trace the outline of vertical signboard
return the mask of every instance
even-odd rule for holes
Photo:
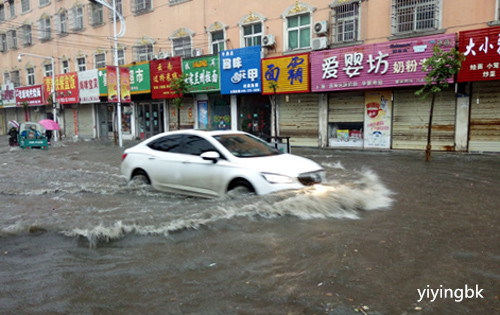
[[[295,55],[269,58],[262,59],[262,94],[272,94],[295,93],[302,93],[309,92],[309,54],[299,54]],[[273,86],[275,86],[276,91],[274,91]]]
[[[16,104],[16,100],[14,84],[12,83],[6,83],[1,85],[1,94],[2,106],[4,107],[8,107],[15,106]]]
[[[236,94],[257,93],[261,93],[261,47],[259,46],[253,46],[251,47],[239,48],[220,52],[221,94]]]
[[[171,85],[172,79],[181,77],[182,71],[181,57],[173,57],[168,59],[152,60],[150,62],[151,84],[151,89],[152,99],[171,99],[176,97],[176,93],[172,90]]]
[[[391,142],[391,115],[392,111],[391,92],[392,91],[384,90],[365,91],[365,107],[364,130],[364,148],[380,148],[389,149]]]
[[[80,103],[95,103],[100,101],[99,96],[98,71],[97,69],[93,69],[85,71],[79,72],[78,71],[79,91],[79,95]]]
[[[494,80],[500,80],[500,27],[494,27],[462,32],[459,33],[459,51],[466,57],[462,63],[462,67],[458,75],[457,82],[468,82]]]

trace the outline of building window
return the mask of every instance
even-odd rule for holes
[[[60,36],[63,36],[68,34],[68,29],[67,25],[68,15],[67,11],[65,9],[61,9],[54,17],[54,26],[56,34]]]
[[[35,84],[35,72],[33,67],[28,67],[30,68],[26,68],[26,79],[27,85],[29,85],[30,86]]]
[[[32,26],[29,24],[25,24],[20,28],[21,34],[20,33],[21,40],[21,44],[24,46],[28,46],[32,45],[33,41],[32,40]]]
[[[333,42],[342,43],[340,42],[354,41],[359,40],[359,22],[360,18],[359,13],[359,2],[348,3],[350,4],[339,5],[333,8],[332,13],[333,14],[332,18],[333,22],[332,27],[332,36]]]
[[[21,11],[22,13],[26,13],[30,11],[30,0],[21,0]]]
[[[63,73],[68,73],[70,71],[69,66],[69,61],[67,60],[63,60],[61,63],[62,74]]]
[[[0,33],[0,52],[6,52],[8,50],[7,43],[7,37],[5,33]]]
[[[288,50],[309,48],[311,41],[311,14],[302,14],[300,15],[292,16],[287,18],[287,22],[288,46]]]
[[[10,79],[13,84],[14,82],[14,86],[16,87],[20,87],[21,86],[20,77],[20,71],[18,70],[13,70],[15,71],[11,71],[10,75]]]
[[[84,29],[84,12],[83,7],[82,5],[78,5],[74,7],[69,11],[69,16],[70,30],[75,31],[80,31]]]
[[[6,17],[5,10],[5,6],[2,2],[2,4],[0,4],[0,23],[4,22],[5,20],[5,15]]]
[[[52,77],[53,72],[52,63],[50,62],[46,62],[43,67],[44,67],[44,77]]]
[[[7,43],[8,49],[16,49],[18,48],[17,39],[17,34],[16,30],[10,30],[8,31],[7,32]]]
[[[192,54],[191,47],[191,37],[189,36],[184,36],[186,37],[175,38],[172,40],[173,44],[173,50],[174,56],[189,57],[191,57],[191,52]]]
[[[104,24],[104,16],[103,5],[98,3],[94,3],[93,2],[89,3],[89,24],[92,26],[99,26]]]
[[[218,53],[221,51],[225,50],[225,46],[224,31],[222,30],[214,32],[211,33],[211,49],[213,54]]]
[[[115,0],[115,8],[117,12],[123,16],[123,1],[121,0]],[[113,10],[109,10],[108,13],[109,19],[112,20],[113,18]],[[118,17],[117,15],[117,19],[118,21]]]
[[[49,5],[50,4],[50,0],[39,0],[39,3],[40,7],[44,7]]]
[[[243,38],[245,47],[256,46],[261,45],[261,41],[263,33],[262,32],[262,23],[261,22],[248,25],[244,25],[243,28]]]
[[[10,73],[8,72],[4,72],[4,76],[3,74],[4,79],[4,83],[10,83]]]
[[[152,44],[144,43],[141,44],[134,47],[134,54],[135,58],[134,59],[139,62],[141,61],[145,61],[152,60],[153,58],[153,53],[154,49]]]
[[[38,27],[39,31],[39,39],[42,41],[46,41],[51,39],[51,21],[49,16],[45,15],[44,15],[40,18]]]
[[[102,68],[106,67],[106,56],[104,52],[99,52],[97,53],[96,53],[94,57],[95,57],[95,68]]]
[[[12,19],[16,17],[15,2],[14,0],[8,0],[10,16],[11,20]]]
[[[78,72],[86,71],[86,58],[83,56],[76,58],[76,67]]]
[[[119,49],[118,48],[117,54],[118,52],[118,65],[124,65],[125,63],[125,53],[123,48]]]
[[[432,30],[439,28],[438,21],[439,23],[439,0],[393,0],[393,33],[407,33]]]
[[[146,13],[152,11],[152,0],[132,0],[132,12],[135,14],[139,14]]]

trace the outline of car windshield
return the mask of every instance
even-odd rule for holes
[[[229,134],[225,135],[217,135],[213,137],[218,141],[230,152],[235,156],[244,158],[249,157],[255,157],[276,155],[281,154],[278,150],[273,147],[266,142],[258,138],[245,134]]]

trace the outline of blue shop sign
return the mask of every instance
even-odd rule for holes
[[[221,86],[221,94],[234,94],[257,93],[261,93],[261,46],[251,46],[253,47],[248,47],[222,51],[220,52]]]

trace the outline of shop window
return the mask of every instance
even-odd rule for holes
[[[329,146],[341,147],[356,146],[363,146],[363,122],[338,122],[332,123],[331,121],[328,125],[328,132]]]
[[[332,8],[332,14],[332,36],[333,42],[338,43],[353,41],[359,40],[360,16],[360,6],[359,2],[353,2],[348,4],[338,5]]]
[[[26,68],[26,79],[27,85],[29,85],[30,86],[35,84],[35,72],[33,67],[28,67],[30,68]]]
[[[392,30],[394,34],[428,31],[431,30],[435,30],[439,28],[439,14],[440,0],[393,0],[393,6]]]

